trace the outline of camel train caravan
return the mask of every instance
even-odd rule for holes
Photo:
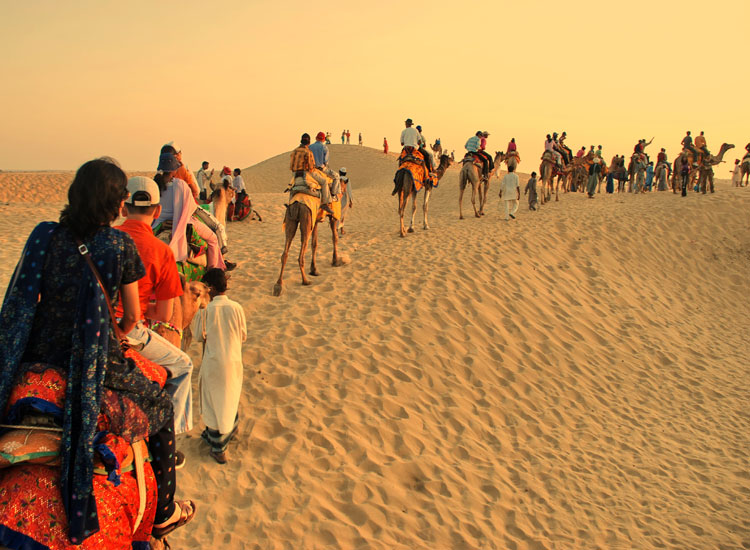
[[[401,237],[414,232],[418,192],[424,188],[423,207],[423,230],[429,229],[428,216],[429,201],[432,192],[453,162],[452,158],[444,154],[440,143],[435,143],[430,146],[439,162],[434,174],[427,174],[421,153],[405,157],[402,152],[394,179],[395,187],[393,193],[398,198],[399,233]],[[305,254],[308,244],[312,238],[312,254],[310,275],[318,275],[316,256],[318,240],[317,226],[327,215],[308,199],[304,200],[291,198],[284,220],[286,239],[281,261],[281,270],[272,292],[279,297],[283,288],[283,274],[293,239],[299,227],[301,245],[298,260],[303,285],[311,284],[305,273]],[[557,202],[561,190],[565,193],[585,190],[589,170],[597,155],[593,150],[580,157],[568,156],[560,167],[551,151],[544,151],[539,169],[540,179],[538,197],[541,205],[552,200],[553,191]],[[679,180],[680,165],[685,158],[690,164],[689,187],[698,185],[704,194],[708,188],[713,192],[713,167],[722,162],[724,154],[735,145],[724,143],[716,156],[699,152],[697,160],[689,149],[683,149],[674,162],[674,167],[668,167],[666,162],[659,162],[654,171],[654,182],[663,190],[670,188],[677,194],[680,187]],[[462,205],[466,187],[471,185],[471,201],[475,217],[483,217],[488,196],[490,176],[499,172],[502,162],[515,171],[521,159],[517,151],[505,153],[497,151],[494,158],[495,171],[488,176],[483,174],[481,162],[476,155],[468,154],[461,160],[462,165],[459,175],[459,219],[464,219]],[[600,158],[599,188],[610,171],[619,184],[632,186],[636,178],[636,162],[638,153],[632,153],[628,167],[624,163],[624,157],[614,157],[610,167]],[[332,266],[342,265],[338,249],[337,218],[328,215],[333,239]],[[404,222],[409,198],[413,202],[408,230]],[[750,174],[750,155],[743,160],[743,174]],[[667,177],[671,170],[672,178]]]

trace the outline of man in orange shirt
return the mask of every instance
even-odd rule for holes
[[[128,179],[127,188],[130,194],[125,203],[127,216],[126,220],[118,229],[127,233],[132,237],[146,270],[146,275],[138,281],[139,298],[141,309],[141,318],[134,329],[127,336],[132,346],[148,359],[163,366],[170,374],[165,386],[172,398],[175,422],[175,435],[192,430],[192,390],[191,377],[193,365],[187,354],[147,327],[146,319],[166,323],[171,319],[174,299],[180,297],[183,292],[173,252],[168,245],[154,236],[151,227],[153,220],[160,212],[160,192],[157,184],[150,178],[139,176]],[[177,466],[184,464],[184,455],[178,451]],[[155,304],[149,303],[153,295],[156,299]]]

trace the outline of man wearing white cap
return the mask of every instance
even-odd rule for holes
[[[193,364],[187,354],[147,327],[145,319],[168,324],[172,316],[174,298],[180,297],[183,293],[174,255],[169,246],[154,236],[151,227],[153,220],[161,211],[159,188],[155,181],[142,175],[128,179],[127,188],[130,195],[125,202],[127,218],[118,228],[132,237],[146,270],[146,275],[137,282],[141,312],[141,318],[134,329],[127,335],[130,342],[143,356],[167,369],[170,374],[165,386],[172,398],[175,422],[175,433],[179,434],[192,429],[192,391],[191,378]],[[177,466],[184,464],[184,454],[177,452]],[[151,296],[155,296],[157,302],[150,304]]]

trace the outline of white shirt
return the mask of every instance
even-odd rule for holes
[[[408,127],[403,130],[401,134],[400,141],[403,147],[409,146],[415,148],[419,148],[419,134],[415,127]]]
[[[207,185],[210,181],[210,177],[208,172],[202,168],[198,172],[197,178],[197,182],[200,190],[204,191],[208,189],[208,185]]]
[[[200,342],[206,342],[200,369],[200,382],[202,415],[206,426],[223,434],[231,433],[237,412],[242,389],[243,370],[242,357],[242,344],[247,338],[246,318],[241,306],[224,295],[220,295],[213,298],[206,309],[200,310],[196,315],[191,326],[195,338]]]
[[[232,182],[232,186],[235,190],[238,194],[239,193],[245,190],[245,184],[243,179],[241,175],[237,175],[239,176],[235,176]]]
[[[518,200],[519,180],[518,175],[514,172],[512,173],[508,173],[502,178],[500,189],[502,194],[501,198],[504,200]]]

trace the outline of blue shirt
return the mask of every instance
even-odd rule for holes
[[[320,141],[316,141],[316,142],[310,145],[309,149],[313,154],[316,166],[317,167],[321,167],[328,164],[329,158],[329,153],[328,149],[324,143]]]
[[[480,148],[480,138],[476,136],[472,136],[465,144],[465,148],[470,152],[477,152]]]

